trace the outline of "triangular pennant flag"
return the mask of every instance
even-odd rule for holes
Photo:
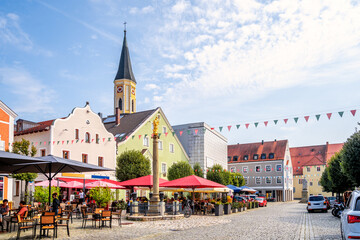
[[[62,144],[64,144],[64,141],[62,141]]]
[[[353,116],[355,116],[356,112],[356,110],[352,110],[350,111]]]
[[[297,117],[294,118],[295,123],[297,123],[299,118]]]
[[[224,127],[219,127],[219,131],[221,132],[223,128]]]
[[[240,125],[239,123],[237,126],[236,124],[236,128],[239,129]]]
[[[103,142],[105,142],[105,138],[103,138]]]
[[[288,119],[284,119],[284,123],[287,124]]]
[[[34,145],[33,141],[32,143],[31,141],[31,145]]]
[[[121,135],[119,138],[120,142],[121,141],[123,137]]]
[[[139,139],[141,139],[141,136],[143,135],[139,135]]]
[[[51,145],[51,141],[50,142],[49,140],[48,145]]]
[[[148,134],[145,134],[144,137],[147,137]]]
[[[189,130],[187,130],[187,134],[190,135],[191,133],[191,131]]]
[[[268,124],[268,121],[264,121],[265,128]]]
[[[274,121],[275,126],[278,122],[278,120],[274,120]]]
[[[44,141],[44,145],[46,145],[46,141]]]
[[[79,139],[78,140],[77,138],[76,143],[78,143]]]
[[[341,118],[343,116],[344,112],[345,111],[341,111],[337,113],[340,115]]]
[[[329,120],[330,120],[330,119],[332,115],[332,113],[327,113],[327,116]]]
[[[128,138],[128,136],[126,136],[126,141]]]
[[[168,133],[167,131],[165,134],[166,138],[168,134]]]
[[[67,144],[69,144],[69,140],[67,140]]]
[[[132,137],[132,141],[134,139],[135,135],[133,135]]]
[[[304,117],[306,121],[307,123],[309,119],[309,116],[304,116]]]
[[[317,121],[319,121],[321,115],[319,114],[317,115],[316,116]]]
[[[74,142],[74,140],[72,140],[71,143],[72,145]]]
[[[196,136],[198,132],[198,129],[196,129],[194,130],[195,134]]]
[[[109,137],[108,140],[109,141],[112,139]],[[116,140],[116,139],[115,138],[115,140]]]
[[[211,128],[211,130],[214,130],[216,128]]]
[[[90,141],[93,142],[95,140],[93,139]]]
[[[60,142],[61,141],[57,141],[57,146]]]
[[[53,146],[55,143],[55,141],[53,141]]]
[[[184,131],[180,131],[179,133],[181,137],[182,136],[183,132]]]
[[[172,132],[173,137],[175,134],[175,132]]]
[[[160,132],[158,135],[159,139],[161,135],[161,134]]]
[[[35,145],[39,144],[37,143],[39,142],[35,142]]]
[[[247,130],[250,124],[248,122],[247,124],[245,124],[246,128]]]
[[[230,124],[228,127],[227,125],[228,131],[230,131],[232,126]]]
[[[258,122],[256,122],[254,124],[256,128],[258,126]]]
[[[83,140],[82,138],[81,143],[83,143],[84,139]]]
[[[39,144],[40,146],[42,142],[40,142]]]

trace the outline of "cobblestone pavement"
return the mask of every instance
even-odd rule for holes
[[[211,216],[192,216],[187,219],[168,221],[142,222],[137,222],[119,227],[115,220],[112,228],[94,229],[90,227],[86,229],[81,229],[81,220],[77,218],[71,226],[71,237],[67,238],[66,229],[60,229],[58,233],[58,239],[162,239],[246,239],[293,239],[300,240],[307,239],[311,240],[340,239],[340,220],[332,216],[331,213],[307,213],[305,204],[300,204],[296,202],[288,203],[269,203],[268,207],[251,210],[244,212],[219,217]],[[16,233],[0,234],[0,239],[15,239]],[[30,239],[31,232],[22,232],[21,237]],[[123,223],[128,223],[128,221],[123,221]]]

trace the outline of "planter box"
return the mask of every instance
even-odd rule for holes
[[[241,212],[242,210],[242,208],[238,208],[238,212]]]
[[[224,206],[222,205],[215,205],[215,216],[222,216],[224,213]]]
[[[246,211],[248,209],[245,207],[243,207],[243,211]]]
[[[238,211],[238,209],[236,208],[234,209],[232,209],[232,213],[237,213]]]
[[[227,214],[231,214],[231,205],[229,204],[224,204],[224,214],[229,215]]]

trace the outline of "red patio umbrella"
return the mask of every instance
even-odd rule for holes
[[[40,182],[36,183],[35,182],[35,186],[48,187],[49,185],[49,181],[47,180],[43,181]],[[55,187],[58,186],[58,181],[54,179],[52,180],[51,181],[51,185]],[[59,180],[59,187],[63,187],[65,183],[64,181]]]
[[[84,184],[80,182],[76,181],[69,181],[68,183],[67,181],[64,185],[63,183],[61,187],[70,188],[83,188],[83,186]]]
[[[84,186],[87,188],[100,187],[108,187],[112,189],[125,189],[125,187],[119,185],[104,181],[102,181],[98,180],[100,181],[90,182],[92,183],[88,183]]]
[[[137,178],[124,181],[119,183],[121,186],[128,187],[147,187],[151,189],[153,186],[153,177],[152,175],[149,175],[145,176]],[[159,179],[159,184],[161,184],[170,181],[160,178]]]

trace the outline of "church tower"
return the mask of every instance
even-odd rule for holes
[[[126,38],[126,28],[124,31],[124,37],[121,55],[118,70],[116,76],[114,80],[114,112],[116,115],[116,108],[119,108],[121,114],[130,114],[136,112],[136,81],[132,70],[130,58],[129,51]]]

